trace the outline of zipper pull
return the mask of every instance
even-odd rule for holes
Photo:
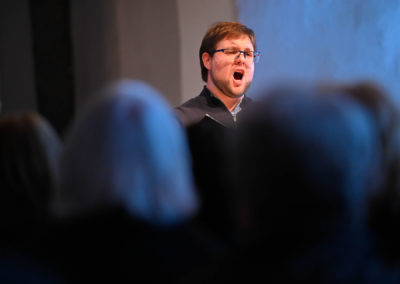
[[[205,117],[207,117],[211,119],[217,123],[225,127],[227,127],[225,124],[212,117],[212,116],[207,113],[206,112]]]

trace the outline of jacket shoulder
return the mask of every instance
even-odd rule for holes
[[[197,95],[199,96],[190,99],[181,105],[177,107],[174,108],[174,111],[177,116],[183,125],[186,127],[199,121],[203,118],[206,112],[207,102],[205,97],[201,95]]]

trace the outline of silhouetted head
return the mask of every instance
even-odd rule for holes
[[[263,255],[265,263],[272,265],[281,273],[286,272],[285,277],[311,279],[326,273],[326,277],[346,278],[354,275],[355,266],[360,265],[366,243],[369,236],[366,232],[366,220],[368,199],[375,192],[379,178],[378,166],[380,162],[379,139],[371,114],[355,101],[343,95],[325,97],[312,90],[280,89],[270,93],[247,109],[238,125],[238,170],[236,174],[239,196],[239,224],[244,235],[250,239],[250,258]]]
[[[366,196],[376,189],[379,173],[377,167],[380,161],[378,137],[371,115],[356,102],[344,96],[323,97],[310,90],[300,91],[280,90],[271,94],[247,111],[247,115],[240,126],[239,139],[239,161],[240,185],[246,189],[243,194],[250,198],[254,206],[249,210],[257,210],[256,218],[267,218],[267,220],[259,220],[259,225],[264,224],[275,226],[287,232],[293,230],[300,234],[306,231],[319,231],[318,234],[340,230],[365,214]]]
[[[122,207],[133,217],[152,224],[163,225],[174,224],[190,217],[197,209],[197,200],[193,188],[187,144],[182,129],[168,106],[157,92],[145,83],[125,80],[117,83],[110,87],[100,96],[91,103],[76,120],[66,142],[66,147],[62,157],[60,169],[60,190],[55,197],[54,208],[61,215],[82,214],[115,207]]]
[[[372,200],[370,208],[370,218],[369,222],[375,234],[376,239],[375,243],[378,249],[379,254],[387,261],[399,263],[400,259],[400,246],[398,240],[400,236],[400,115],[398,107],[390,96],[386,93],[382,87],[372,82],[367,81],[349,85],[325,85],[320,87],[325,93],[329,94],[336,91],[340,91],[355,99],[367,108],[372,114],[374,119],[374,123],[379,134],[381,151],[382,151],[382,161],[381,168],[383,180],[382,186],[374,199]]]
[[[61,146],[60,141],[56,133],[51,126],[45,119],[35,112],[31,111],[25,112],[11,113],[0,116],[0,209],[1,231],[14,229],[23,230],[25,226],[32,226],[36,219],[47,216],[50,194],[54,190],[55,182],[55,176],[58,156]]]

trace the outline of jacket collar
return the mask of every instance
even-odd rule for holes
[[[206,97],[209,104],[216,106],[224,107],[227,111],[229,111],[226,107],[224,103],[218,98],[212,94],[210,90],[205,86],[204,86],[202,91],[200,95],[202,95]],[[240,103],[239,102],[241,108],[245,107],[246,105],[252,101],[252,99],[248,97],[244,94],[243,98]]]

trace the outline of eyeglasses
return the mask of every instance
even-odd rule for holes
[[[218,52],[222,52],[226,55],[236,59],[239,58],[242,53],[243,53],[245,61],[251,62],[258,63],[261,55],[259,51],[243,51],[236,49],[219,49],[212,52],[214,53]]]

